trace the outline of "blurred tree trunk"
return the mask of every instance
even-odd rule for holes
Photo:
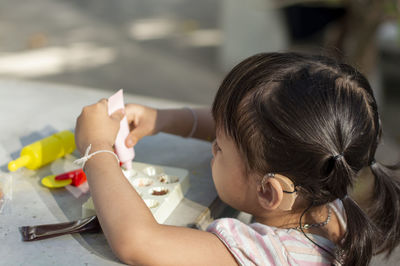
[[[374,72],[375,65],[377,64],[377,42],[376,34],[379,27],[388,18],[399,19],[400,15],[400,0],[267,0],[274,2],[275,7],[286,7],[300,4],[308,6],[342,7],[347,11],[342,19],[333,26],[329,26],[325,32],[324,47],[332,54],[346,62],[356,67],[368,76]]]
[[[377,53],[376,35],[378,27],[385,20],[385,7],[388,3],[388,0],[344,0],[343,2],[346,9],[346,15],[339,23],[339,27],[335,34],[329,34],[333,32],[328,31],[326,43],[326,47],[335,47],[337,56],[347,62],[355,66],[367,75],[371,74],[376,63]]]

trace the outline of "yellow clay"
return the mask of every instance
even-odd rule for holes
[[[59,188],[64,187],[71,184],[72,183],[72,179],[60,180],[55,180],[56,175],[45,176],[41,181],[42,185],[49,188]]]

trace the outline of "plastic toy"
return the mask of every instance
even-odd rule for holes
[[[21,167],[25,167],[32,170],[35,170],[49,163],[74,151],[75,147],[74,134],[69,131],[62,131],[57,133],[43,139],[35,142],[26,146],[21,150],[20,157],[13,161],[9,162],[8,167],[9,171],[15,171]]]
[[[41,183],[45,186],[49,188],[59,188],[68,185],[78,186],[87,181],[86,175],[82,169],[78,169],[71,171],[57,175],[50,175],[42,179]]]

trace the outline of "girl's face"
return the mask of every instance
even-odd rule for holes
[[[212,176],[219,196],[223,201],[236,209],[252,213],[258,202],[256,196],[257,194],[256,189],[257,185],[255,181],[256,179],[251,176],[246,176],[245,166],[240,154],[235,144],[231,138],[227,136],[221,131],[217,131],[216,138],[212,147],[213,159],[211,160]]]

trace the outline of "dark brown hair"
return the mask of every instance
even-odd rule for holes
[[[269,172],[280,173],[289,177],[306,192],[302,195],[315,205],[322,205],[337,199],[342,199],[347,218],[347,230],[340,248],[344,253],[344,265],[367,265],[374,253],[385,252],[389,255],[399,242],[400,236],[400,179],[397,172],[398,166],[388,167],[375,162],[374,156],[382,131],[376,102],[371,88],[365,77],[353,67],[323,56],[302,55],[295,53],[266,53],[253,56],[238,64],[225,78],[218,91],[213,104],[212,111],[217,128],[222,130],[234,140],[245,161],[246,168],[262,176]],[[371,169],[375,177],[375,185],[372,206],[366,211],[361,209],[347,194],[361,169],[372,164]]]

